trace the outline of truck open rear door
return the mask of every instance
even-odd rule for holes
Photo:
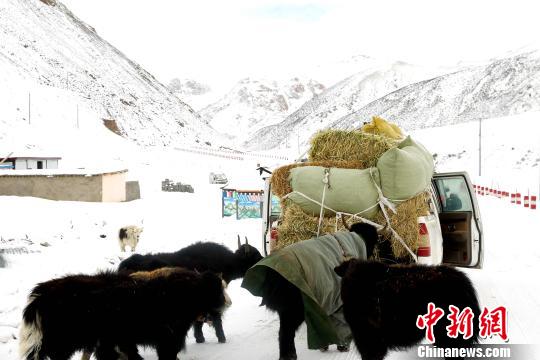
[[[481,268],[483,264],[483,234],[480,213],[473,187],[468,175],[466,172],[434,174],[433,185],[435,191],[443,240],[443,263],[449,265],[476,268]]]

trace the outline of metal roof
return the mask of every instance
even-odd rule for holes
[[[3,169],[5,170],[0,170],[0,177],[5,176],[48,176],[52,177],[57,176],[89,176],[110,175],[123,173],[127,173],[129,171],[126,169],[117,170],[111,169],[39,169],[17,170]]]

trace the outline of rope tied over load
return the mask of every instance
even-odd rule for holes
[[[387,211],[385,207],[388,207],[395,215],[397,212],[395,205],[383,195],[382,191],[373,177],[372,171],[370,168],[370,174],[379,196],[379,200],[378,204],[380,207],[387,224],[387,228],[391,231],[393,235],[409,253],[411,255],[415,262],[418,262],[418,259],[416,255],[405,242],[399,234],[392,228],[389,216]]]
[[[329,182],[330,174],[330,169],[325,167],[324,172],[324,177],[322,180],[323,184],[323,189],[321,203],[317,233],[317,237],[319,237],[324,214],[324,208],[323,206],[325,201],[326,189],[330,189],[330,180]]]
[[[405,242],[401,236],[392,228],[387,208],[395,214],[397,213],[396,207],[394,203],[384,196],[382,191],[375,180],[371,167],[370,170],[370,176],[378,194],[378,202],[360,212],[353,214],[338,211],[327,206],[325,204],[326,193],[327,189],[331,189],[330,184],[330,169],[325,167],[323,177],[321,180],[323,184],[323,190],[320,202],[296,190],[294,190],[284,196],[284,199],[288,198],[291,194],[297,194],[314,203],[320,206],[320,210],[317,231],[317,236],[319,238],[324,216],[324,210],[330,211],[336,214],[335,228],[337,232],[338,219],[345,215],[350,216],[354,219],[367,223],[377,228],[378,231],[386,227],[392,234],[409,253],[416,263],[418,259],[416,255]],[[376,207],[380,207],[382,213],[386,222],[386,226],[383,226],[361,216],[360,215],[371,210]],[[344,259],[346,255],[344,251]]]

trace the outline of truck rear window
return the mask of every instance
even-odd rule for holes
[[[473,211],[473,208],[468,188],[465,180],[462,176],[450,177],[452,178],[437,179],[436,182],[438,193],[443,212],[456,211]]]

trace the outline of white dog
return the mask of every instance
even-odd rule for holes
[[[133,225],[129,225],[131,226],[126,226],[121,228],[119,232],[119,241],[120,247],[122,252],[125,252],[126,245],[130,247],[132,252],[134,252],[137,245],[139,241],[139,237],[143,230],[143,228]]]

